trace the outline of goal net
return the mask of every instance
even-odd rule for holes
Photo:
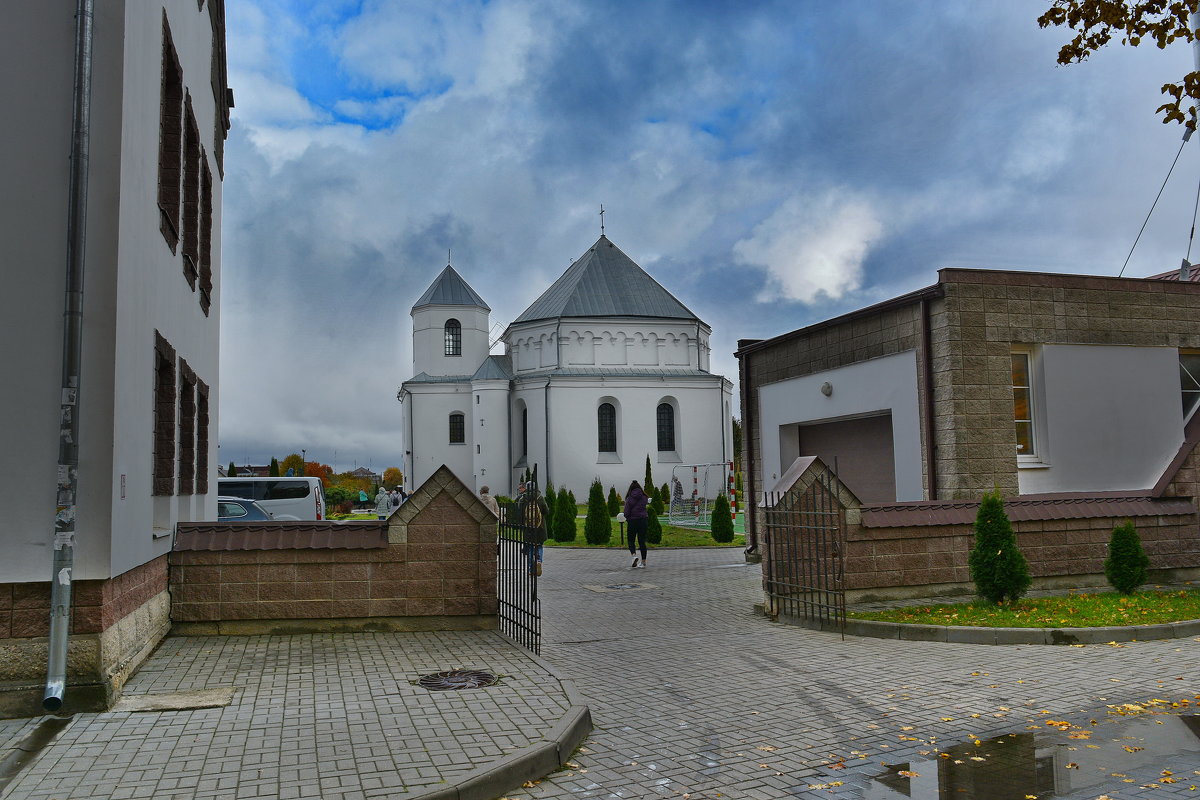
[[[669,487],[668,523],[678,527],[710,528],[712,508],[718,495],[725,493],[733,504],[733,470],[731,461],[705,464],[678,465],[673,468]]]

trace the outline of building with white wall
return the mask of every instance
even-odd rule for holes
[[[151,4],[116,0],[95,4],[86,219],[83,250],[82,365],[78,380],[79,457],[69,706],[77,708],[87,691],[107,699],[170,625],[166,559],[176,522],[215,518],[215,493],[223,150],[233,98],[226,85],[224,0],[172,0]],[[0,525],[5,557],[0,564],[0,605],[20,595],[25,601],[4,606],[0,641],[10,657],[0,658],[0,681],[18,687],[45,676],[46,633],[56,511],[63,353],[76,21],[74,3],[17,0],[6,4],[0,35],[4,106],[14,123],[0,131],[0,205],[0,250],[10,289],[0,297],[9,342],[0,358],[8,380],[0,402],[5,447],[0,448],[4,518]]]
[[[631,480],[642,480],[647,455],[651,459],[656,481],[667,482],[671,468],[682,463],[722,463],[732,459],[731,382],[709,371],[710,328],[603,235],[506,329],[501,338],[504,355],[489,355],[489,307],[450,265],[412,307],[414,376],[401,386],[406,480],[415,488],[444,463],[468,486],[489,485],[494,494],[510,494],[524,471],[537,465],[540,483],[569,488],[581,497],[594,477],[623,493]]]
[[[1182,485],[1179,470],[1200,437],[1200,285],[1167,278],[1137,279],[943,268],[934,286],[766,340],[740,340],[738,349],[750,491],[767,491],[797,456],[818,455],[865,504],[975,499],[997,487],[1007,497],[1111,492],[1156,497]]]

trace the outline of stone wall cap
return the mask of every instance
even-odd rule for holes
[[[236,551],[302,549],[371,549],[388,547],[387,522],[375,520],[345,522],[323,521],[302,522],[290,521],[248,522],[237,523],[215,522],[182,523],[178,524],[174,552],[195,551]]]
[[[1151,496],[1117,492],[1097,492],[1093,493],[1059,493],[1021,496],[1004,499],[1005,511],[1011,521],[1078,519],[1105,517],[1133,517],[1195,514],[1198,508],[1187,498],[1158,499]],[[977,500],[956,501],[917,501],[889,504],[868,504],[862,506],[861,523],[864,527],[907,527],[973,524],[980,504]]]

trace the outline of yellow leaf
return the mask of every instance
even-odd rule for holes
[[[897,772],[901,776],[909,778],[914,778],[919,777],[919,773],[909,770],[902,770]]]

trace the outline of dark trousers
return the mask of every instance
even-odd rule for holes
[[[645,560],[647,553],[647,538],[648,518],[632,519],[628,520],[629,527],[628,536],[628,544],[631,555],[635,554],[635,545],[640,548],[641,559]]]

